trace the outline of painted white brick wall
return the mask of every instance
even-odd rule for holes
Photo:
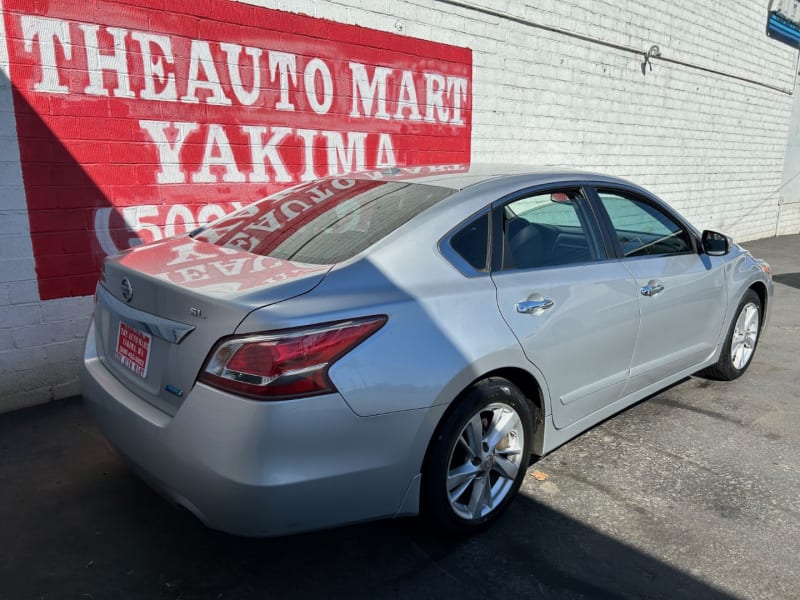
[[[3,22],[0,21],[0,109],[0,412],[79,394],[78,366],[82,348],[82,339],[88,326],[91,309],[91,298],[73,298],[43,302],[39,298],[21,170],[8,71],[8,61]]]
[[[766,2],[698,0],[653,1],[611,0],[474,1],[506,16],[476,11],[459,2],[420,0],[377,3],[372,0],[253,0],[252,4],[473,48],[473,160],[576,166],[631,178],[660,195],[702,227],[724,230],[741,241],[800,231],[800,203],[781,205],[781,185],[798,52],[765,36]],[[19,163],[4,37],[0,20],[0,210],[0,411],[78,393],[77,373],[82,341],[91,310],[91,297],[39,302]],[[654,58],[643,68],[643,53],[658,44],[663,59]],[[602,42],[633,48],[642,54],[609,47]],[[570,32],[587,40],[538,27],[533,24]]]

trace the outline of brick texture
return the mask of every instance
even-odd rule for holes
[[[396,2],[308,0],[254,0],[252,4],[472,49],[472,158],[474,162],[508,162],[578,167],[623,176],[645,185],[687,215],[699,227],[723,230],[740,241],[800,231],[800,202],[786,201],[780,184],[795,166],[785,164],[787,145],[798,52],[765,36],[766,3],[739,0],[723,3],[708,0],[653,2],[599,0],[458,2],[411,0]],[[17,141],[4,26],[0,23],[0,284],[0,411],[78,393],[77,376],[81,344],[91,310],[91,297],[40,301]],[[87,228],[81,217],[59,209],[58,195],[53,194],[53,227]],[[661,56],[644,61],[645,51],[657,44]]]
[[[488,7],[508,15],[497,17],[444,2],[415,1],[391,14],[373,12],[370,2],[267,2],[267,6],[353,22],[471,47],[474,52],[473,160],[572,166],[623,176],[642,184],[678,208],[699,227],[720,229],[740,241],[799,231],[800,205],[788,203],[779,208],[797,52],[765,36],[766,6],[744,0],[721,4],[708,0],[647,3],[586,0],[527,2],[458,3]],[[664,60],[654,58],[643,66],[643,53],[656,44]],[[539,28],[534,23],[594,39],[589,41]],[[604,42],[641,50],[641,54],[609,48]]]

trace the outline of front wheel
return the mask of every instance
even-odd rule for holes
[[[708,368],[704,373],[712,378],[727,381],[736,379],[744,373],[750,364],[758,343],[762,321],[762,307],[760,297],[751,289],[744,294],[737,308],[736,316],[732,322],[718,361],[715,365]]]
[[[422,486],[422,513],[445,531],[456,533],[470,533],[484,528],[496,519],[506,508],[518,491],[528,466],[532,439],[533,410],[519,388],[509,381],[501,378],[490,378],[472,386],[445,417],[434,436],[423,471]]]

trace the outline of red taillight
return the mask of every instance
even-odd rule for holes
[[[383,326],[387,319],[384,315],[336,322],[303,328],[229,338],[218,343],[209,356],[199,376],[199,381],[220,389],[252,398],[267,400],[287,399],[336,391],[328,376],[328,370],[333,363]]]

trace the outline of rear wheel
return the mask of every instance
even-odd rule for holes
[[[439,426],[432,442],[423,472],[422,485],[422,509],[425,516],[447,531],[454,533],[468,533],[480,530],[495,520],[506,508],[517,492],[528,467],[532,440],[532,409],[519,388],[504,378],[490,378],[476,384],[467,391]]]
[[[749,366],[756,349],[761,329],[762,315],[762,307],[760,297],[751,289],[744,294],[739,304],[717,363],[703,373],[715,379],[726,380],[732,380],[741,376]]]

